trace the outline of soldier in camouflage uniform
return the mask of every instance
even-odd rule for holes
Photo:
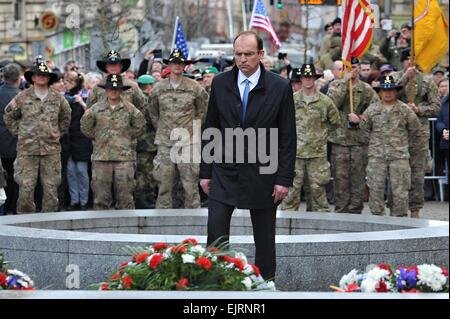
[[[121,97],[122,91],[130,89],[130,86],[123,85],[121,75],[112,74],[107,77],[105,84],[99,84],[106,92],[107,98],[95,104],[85,112],[80,122],[81,132],[95,141],[92,162],[92,187],[94,195],[94,210],[106,210],[111,209],[113,199],[111,191],[113,185],[116,209],[134,209],[133,193],[135,185],[134,177],[136,156],[135,149],[135,140],[143,133],[145,124],[144,116],[139,110],[126,100]]]
[[[332,81],[328,91],[328,96],[332,99],[338,109],[339,109],[342,123],[341,127],[330,133],[329,140],[332,144],[332,174],[334,178],[334,186],[335,212],[342,213],[355,213],[360,214],[363,208],[363,204],[365,183],[365,173],[367,162],[367,155],[368,135],[367,131],[359,128],[360,116],[367,108],[371,104],[379,101],[378,96],[369,84],[362,82],[359,78],[360,67],[358,59],[352,57],[352,73],[353,113],[349,112],[349,92],[348,81],[345,79]]]
[[[331,24],[333,30],[331,34],[328,34],[324,36],[321,43],[319,52],[319,56],[321,56],[328,52],[329,52],[330,48],[331,40],[334,37],[339,39],[339,42],[341,42],[341,20],[339,17],[335,18]]]
[[[212,66],[206,68],[205,69],[202,73],[203,81],[203,83],[202,84],[205,89],[209,95],[211,89],[212,81],[214,78],[218,73],[218,71],[216,67]]]
[[[144,113],[146,124],[144,133],[138,139],[137,149],[136,182],[135,198],[136,208],[147,209],[155,208],[155,198],[156,186],[157,184],[153,176],[153,161],[156,155],[156,145],[154,144],[155,134],[156,130],[154,128],[148,112],[148,107],[144,107]],[[143,92],[146,98],[146,104],[148,104],[153,87],[156,81],[151,75],[144,74],[138,78],[138,85]]]
[[[110,50],[103,59],[96,62],[98,68],[103,72],[107,74],[121,74],[128,70],[131,63],[130,59],[125,58],[121,58],[120,54],[114,50]],[[123,77],[123,84],[131,87],[131,89],[123,92],[122,98],[131,103],[142,112],[144,107],[145,97],[136,83]],[[97,85],[90,91],[87,102],[88,107],[90,107],[101,100],[106,98],[104,90],[101,86]],[[98,83],[104,85],[105,81]]]
[[[370,190],[369,205],[372,214],[383,215],[385,203],[384,196],[387,179],[390,183],[393,203],[390,209],[392,216],[403,217],[408,215],[408,192],[411,184],[409,157],[409,144],[408,139],[419,131],[421,125],[417,116],[407,105],[397,99],[397,90],[402,88],[396,85],[393,76],[386,76],[381,79],[379,88],[381,101],[370,105],[362,116],[363,121],[360,123],[360,127],[366,127],[370,133],[367,172],[367,182]]]
[[[294,94],[294,101],[296,109],[297,137],[297,156],[295,170],[295,176],[292,189],[290,188],[289,193],[283,203],[283,209],[290,210],[298,210],[300,203],[300,193],[303,186],[303,182],[305,178],[308,180],[309,188],[308,196],[312,206],[312,211],[326,212],[329,211],[329,207],[325,190],[325,186],[328,182],[330,178],[330,166],[327,160],[327,142],[329,127],[334,127],[339,126],[341,122],[338,110],[330,98],[316,90],[315,80],[321,76],[316,74],[314,65],[304,64],[300,71],[300,77],[302,84],[302,89]]]
[[[12,134],[18,136],[17,149],[17,155],[14,165],[14,178],[19,186],[19,194],[17,206],[17,213],[33,213],[37,210],[34,201],[34,192],[38,176],[43,187],[43,204],[42,211],[47,212],[54,212],[58,210],[58,187],[61,181],[61,160],[60,156],[61,150],[60,138],[69,127],[71,118],[71,109],[65,98],[49,86],[57,80],[57,75],[51,72],[47,65],[42,61],[38,60],[31,70],[25,72],[24,76],[29,83],[35,85],[17,95],[7,106],[5,110],[4,119],[6,125]]]
[[[342,57],[340,56],[341,48],[341,37],[335,36],[330,39],[330,43],[328,51],[319,56],[319,60],[316,63],[316,67],[325,70],[329,69],[329,70],[333,69],[334,61],[338,60]]]
[[[418,218],[423,207],[424,203],[424,179],[429,151],[430,129],[428,118],[438,116],[440,109],[440,103],[438,89],[433,80],[425,77],[423,73],[416,69],[411,63],[411,57],[410,48],[402,50],[401,57],[401,61],[403,65],[403,70],[392,74],[396,81],[404,86],[400,92],[399,99],[408,104],[411,109],[417,114],[421,123],[421,128],[415,136],[411,136],[410,145],[411,183],[411,189],[409,193],[409,208],[411,212],[411,217]],[[408,103],[409,99],[410,85],[409,79],[414,77],[414,102]]]
[[[171,147],[179,147],[177,153],[182,153],[187,150],[189,154],[193,154],[192,150],[199,146],[192,140],[193,132],[193,120],[199,120],[203,121],[207,106],[208,94],[196,81],[183,77],[184,66],[188,63],[181,52],[175,48],[168,59],[164,59],[164,63],[168,64],[171,70],[170,77],[159,82],[154,88],[147,106],[150,117],[156,130],[155,144],[157,145],[157,155],[154,161],[154,176],[158,183],[159,188],[156,208],[173,208],[172,191],[175,184],[175,177],[177,170],[184,188],[185,208],[200,208],[200,202],[198,186],[199,167],[198,163],[173,163],[170,157]],[[189,132],[189,140],[179,141],[170,140],[171,131],[176,128],[182,128]]]

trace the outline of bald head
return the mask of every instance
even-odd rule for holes
[[[341,60],[337,60],[333,63],[333,67],[332,72],[334,76],[335,79],[340,79],[343,69],[343,62]]]

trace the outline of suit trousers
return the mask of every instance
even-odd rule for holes
[[[275,225],[276,227],[276,207],[265,209],[250,209],[250,213],[253,227],[253,231],[255,246],[255,263],[259,268],[264,279],[274,279],[276,268]],[[208,246],[213,243],[218,244],[229,240],[231,218],[235,207],[223,203],[209,198],[208,201],[208,235],[207,242]]]

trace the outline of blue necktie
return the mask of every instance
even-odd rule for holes
[[[242,116],[243,122],[245,122],[245,118],[247,106],[248,99],[250,88],[250,82],[247,78],[244,82],[245,82],[245,86],[243,94],[242,102],[243,108],[243,112]]]

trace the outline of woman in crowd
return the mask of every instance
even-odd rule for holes
[[[71,116],[71,123],[69,129],[69,152],[70,156],[68,161],[67,172],[67,176],[69,187],[69,191],[71,200],[70,209],[73,210],[79,209],[86,210],[89,196],[89,185],[88,164],[90,160],[93,148],[91,140],[82,134],[80,128],[80,120],[87,108],[85,101],[82,96],[82,92],[84,87],[84,76],[74,71],[69,71],[66,75],[66,92],[65,96],[69,103],[72,111]]]

